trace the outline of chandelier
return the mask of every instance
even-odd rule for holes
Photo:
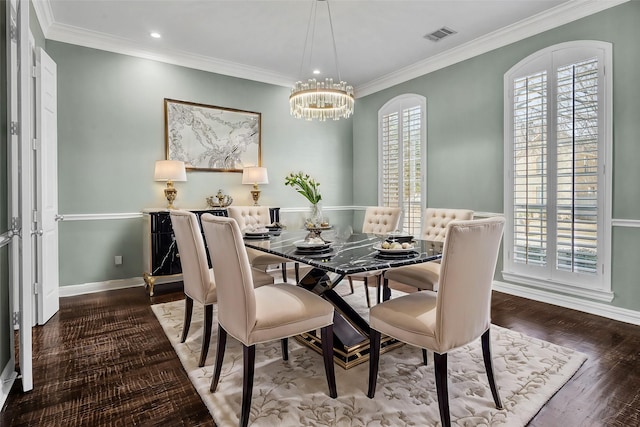
[[[353,87],[341,80],[330,8],[328,0],[316,0],[313,4],[309,20],[300,70],[301,75],[305,60],[308,39],[312,28],[312,21],[314,32],[316,19],[317,3],[322,2],[326,3],[328,13],[334,57],[339,83],[335,83],[332,78],[326,78],[322,81],[318,81],[314,78],[309,79],[305,82],[299,81],[293,87],[289,98],[291,115],[297,118],[303,118],[307,120],[317,119],[322,122],[328,119],[337,120],[350,117],[354,108],[354,96]],[[309,59],[312,55],[313,45],[313,34],[312,37]]]

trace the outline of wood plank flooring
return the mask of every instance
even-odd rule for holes
[[[61,310],[46,325],[34,328],[34,391],[22,394],[18,381],[14,386],[0,415],[0,426],[214,426],[207,409],[192,385],[150,308],[150,304],[184,298],[179,286],[163,285],[163,290],[150,300],[143,287],[99,293],[61,299]],[[640,327],[499,293],[494,293],[492,309],[493,323],[584,352],[589,358],[572,379],[554,396],[529,425],[542,427],[555,426],[640,426]]]

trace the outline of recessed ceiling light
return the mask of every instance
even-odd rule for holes
[[[320,74],[320,70],[316,69],[314,71],[313,69],[313,74],[316,75]]]
[[[157,32],[151,32],[150,35],[153,38],[161,38],[161,34]]]

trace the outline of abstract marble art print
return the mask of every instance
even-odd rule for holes
[[[183,161],[188,169],[195,170],[228,171],[241,172],[244,166],[256,166],[260,164],[261,138],[261,113],[250,112],[168,99],[165,99],[165,131],[167,159]]]

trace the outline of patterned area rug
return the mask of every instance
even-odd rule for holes
[[[321,355],[289,339],[289,362],[282,361],[279,341],[257,345],[254,386],[250,422],[253,426],[438,426],[440,422],[431,353],[428,366],[422,365],[421,350],[407,345],[381,355],[376,398],[367,399],[368,362],[346,370],[336,366],[338,399],[329,398]],[[480,340],[448,354],[451,424],[461,426],[524,426],[541,408],[575,373],[586,359],[584,354],[493,325],[491,330],[492,350],[496,380],[505,410],[497,410],[494,406],[482,360]],[[217,324],[214,317],[213,335],[205,367],[197,368],[200,349],[203,313],[202,307],[195,303],[191,331],[185,343],[180,343],[184,302],[178,301],[151,306],[195,386],[219,427],[237,426],[241,403],[242,381],[242,346],[230,336],[228,340],[221,379],[216,393],[209,392],[217,344]],[[356,293],[345,297],[360,313],[367,314],[363,286],[355,286]]]

